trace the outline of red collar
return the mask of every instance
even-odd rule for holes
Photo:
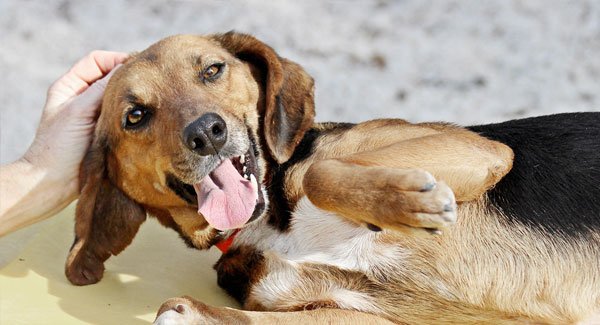
[[[239,233],[240,229],[236,229],[230,236],[215,244],[215,245],[223,254],[227,253],[236,235]]]

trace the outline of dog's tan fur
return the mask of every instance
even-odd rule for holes
[[[315,205],[325,210],[336,212],[359,223],[367,222],[383,228],[407,230],[406,224],[415,228],[427,227],[427,221],[411,212],[419,211],[429,215],[439,212],[435,206],[425,206],[415,198],[423,183],[435,181],[416,169],[426,170],[436,178],[445,181],[456,196],[456,201],[461,202],[477,199],[490,187],[495,184],[509,171],[512,164],[512,151],[503,144],[487,140],[469,131],[449,125],[439,124],[410,124],[401,120],[377,120],[360,124],[334,140],[324,138],[313,156],[299,165],[297,173],[290,173],[290,178],[303,179],[303,186],[295,187],[294,192],[303,190]],[[288,183],[291,187],[298,184]]]
[[[600,243],[598,233],[586,241],[574,242],[558,237],[550,240],[534,230],[521,226],[506,227],[507,217],[489,208],[484,192],[508,172],[512,161],[512,151],[503,145],[486,140],[450,126],[436,125],[435,130],[429,130],[430,125],[412,125],[399,121],[373,121],[364,123],[341,135],[337,134],[320,138],[312,155],[289,172],[286,184],[291,197],[300,197],[306,194],[315,205],[361,224],[368,222],[389,229],[419,234],[419,227],[427,227],[423,220],[405,219],[401,211],[420,201],[387,200],[410,193],[402,190],[415,189],[430,181],[417,170],[405,168],[423,167],[441,180],[448,182],[457,195],[460,219],[457,224],[445,230],[440,237],[407,236],[397,232],[384,232],[376,240],[383,245],[403,247],[412,257],[384,270],[386,276],[378,278],[382,287],[374,286],[361,273],[349,272],[323,265],[286,263],[282,257],[265,255],[260,274],[301,273],[293,284],[304,293],[281,292],[276,302],[264,307],[264,296],[251,294],[246,299],[245,309],[295,311],[302,307],[323,304],[318,300],[305,300],[301,297],[318,297],[323,289],[341,281],[340,287],[351,289],[355,292],[369,292],[378,308],[367,311],[384,316],[390,320],[414,324],[467,323],[517,324],[527,322],[556,324],[575,323],[591,316],[600,304],[600,275],[597,269],[578,267],[582,265],[600,265]],[[386,126],[395,123],[403,125],[396,134],[392,130],[386,130]],[[505,256],[493,255],[500,251],[508,252]],[[375,149],[358,152],[357,148]],[[398,144],[387,139],[399,139]],[[396,212],[386,216],[387,210]],[[303,178],[304,187],[298,185]],[[460,177],[461,173],[472,177]],[[588,281],[582,285],[581,278]]]
[[[578,265],[600,265],[600,235],[596,233],[584,242],[545,237],[528,228],[505,224],[507,217],[489,207],[485,193],[512,169],[513,150],[460,127],[441,123],[412,124],[401,120],[376,120],[339,130],[329,124],[313,124],[313,81],[299,65],[277,56],[272,49],[248,35],[230,33],[210,36],[178,36],[165,39],[129,60],[113,77],[107,89],[92,148],[86,157],[82,173],[82,195],[77,210],[76,239],[67,261],[66,274],[74,284],[91,284],[101,279],[105,260],[127,247],[148,212],[166,226],[177,230],[194,248],[208,248],[221,236],[191,206],[167,187],[165,174],[170,173],[191,184],[199,179],[190,169],[202,167],[186,151],[179,136],[182,129],[204,112],[218,112],[238,135],[246,132],[259,139],[261,154],[258,163],[265,172],[259,181],[273,188],[276,172],[272,167],[288,163],[308,130],[325,131],[315,140],[314,149],[306,158],[289,166],[282,176],[283,191],[290,208],[296,209],[307,197],[316,210],[337,215],[339,225],[363,229],[365,224],[385,229],[368,244],[381,251],[392,249],[391,260],[377,260],[365,270],[340,268],[335,265],[290,261],[274,252],[258,251],[256,246],[240,244],[216,267],[225,272],[248,272],[248,289],[244,306],[259,313],[206,306],[188,297],[171,299],[161,307],[158,318],[175,317],[187,322],[304,323],[311,321],[345,323],[513,323],[531,322],[572,323],[588,317],[600,306],[600,268],[576,269]],[[134,103],[154,107],[153,124],[142,132],[124,132],[120,123],[124,114]],[[201,85],[196,78],[203,65],[212,60],[227,61],[227,71],[217,84]],[[272,274],[290,274],[292,289],[261,294],[260,288]],[[340,299],[326,290],[333,287],[345,291],[354,301]],[[276,211],[271,211],[264,228],[277,221]],[[444,230],[441,236],[427,236],[425,230]],[[259,231],[262,223],[256,222],[247,226]],[[585,286],[572,279],[588,279]],[[292,237],[295,230],[280,230]],[[240,136],[233,140],[248,141]]]

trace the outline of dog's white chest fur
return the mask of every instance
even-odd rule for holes
[[[372,297],[365,293],[336,284],[318,276],[313,278],[314,282],[308,282],[300,272],[302,265],[311,264],[329,265],[345,270],[357,271],[372,276],[385,275],[385,271],[400,264],[406,252],[397,246],[382,243],[376,239],[381,233],[370,231],[366,227],[357,225],[332,213],[317,208],[304,196],[296,205],[289,231],[282,232],[267,224],[267,220],[262,220],[246,227],[236,238],[232,246],[248,245],[262,252],[265,259],[264,268],[267,274],[253,286],[251,295],[266,308],[273,309],[291,307],[315,301],[333,301],[341,308],[373,312],[380,311]]]
[[[374,232],[363,226],[359,226],[334,214],[315,207],[307,198],[303,197],[296,206],[289,231],[283,233],[266,224],[266,220],[262,220],[244,229],[235,240],[234,245],[246,244],[254,247],[260,251],[277,254],[281,259],[297,263],[311,263],[331,265],[343,269],[359,271],[369,274],[387,266],[391,263],[398,264],[405,252],[396,246],[378,243],[377,238],[380,233]]]

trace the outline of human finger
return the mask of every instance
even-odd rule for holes
[[[68,104],[72,113],[84,119],[84,123],[89,123],[94,120],[98,114],[98,112],[106,86],[113,74],[117,71],[120,66],[120,64],[113,69],[106,76],[101,79],[96,81],[83,92],[81,94],[74,98],[72,102]]]
[[[128,56],[128,53],[95,50],[91,52],[86,56],[77,62],[69,71],[67,75],[72,74],[89,85],[90,85],[94,82],[108,73],[117,65],[123,63]]]
[[[68,72],[53,83],[48,92],[49,97],[57,97],[59,101],[72,97],[81,93],[89,87],[92,83],[101,78],[109,72],[118,64],[122,63],[127,58],[128,54],[120,52],[98,51],[93,51],[73,65]]]

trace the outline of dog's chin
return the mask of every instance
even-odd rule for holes
[[[230,160],[231,164],[245,181],[251,183],[253,188],[256,192],[257,197],[252,214],[245,224],[238,228],[242,227],[249,223],[258,219],[264,214],[266,208],[263,185],[261,183],[261,173],[258,162],[258,158],[259,153],[256,145],[251,137],[248,151],[243,155],[226,158]],[[193,184],[187,183],[172,173],[166,173],[166,182],[170,190],[187,203],[190,208],[198,209],[199,205],[198,198],[198,194]],[[198,181],[196,188],[200,187],[202,183]],[[210,175],[217,167],[207,174]]]

